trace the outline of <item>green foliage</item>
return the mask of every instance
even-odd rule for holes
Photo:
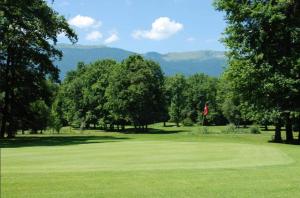
[[[250,125],[249,131],[250,129],[250,133],[255,134],[260,134],[261,132],[260,127],[257,125],[252,125],[251,127]]]
[[[191,119],[187,117],[188,118],[185,118],[182,122],[183,125],[186,126],[193,126],[194,124],[194,123]]]
[[[233,133],[238,133],[238,129],[237,129],[236,125],[232,124],[230,124],[226,126],[221,132],[226,134]]]
[[[57,80],[59,71],[52,61],[62,57],[61,52],[55,48],[54,44],[56,44],[57,39],[57,35],[64,32],[67,37],[73,42],[76,42],[77,38],[75,34],[68,24],[67,20],[49,7],[45,1],[41,0],[24,1],[22,0],[6,0],[0,2],[0,49],[1,53],[0,58],[0,94],[4,93],[3,103],[1,105],[2,116],[1,121],[0,137],[4,137],[5,133],[11,138],[17,130],[26,127],[28,121],[31,117],[30,110],[38,108],[38,115],[42,107],[40,101],[44,99],[47,104],[47,97],[44,84],[46,79]]]
[[[50,110],[43,100],[38,100],[30,104],[30,113],[31,115],[30,119],[27,120],[28,125],[27,126],[35,133],[37,133],[38,130],[45,130],[47,127],[50,121],[49,119],[50,117]]]
[[[145,126],[156,121],[160,121],[165,113],[166,105],[164,91],[164,78],[159,65],[152,61],[146,60],[138,55],[134,55],[120,63],[110,60],[104,60],[86,65],[79,63],[76,71],[69,72],[61,87],[56,103],[61,104],[56,111],[61,117],[59,118],[76,127],[87,128],[91,125],[96,126],[100,124],[104,129],[108,123],[112,127],[121,125],[124,129],[125,124],[130,122],[136,126]]]
[[[258,1],[237,1],[215,0],[214,4],[217,9],[226,13],[227,27],[225,31],[223,40],[229,49],[228,55],[229,59],[229,67],[224,76],[230,82],[230,86],[234,95],[239,97],[240,103],[244,105],[244,109],[254,109],[254,112],[270,112],[277,111],[281,113],[280,117],[285,119],[287,141],[293,141],[291,113],[293,110],[299,111],[300,83],[299,75],[300,71],[300,16],[300,10],[299,1],[290,0],[274,1],[256,0]],[[279,134],[282,123],[277,118],[276,123]],[[249,116],[248,112],[240,115]],[[255,118],[252,113],[250,116]]]
[[[200,128],[199,126],[199,132],[202,134],[209,134],[210,132],[209,127],[205,126],[201,126]]]
[[[78,66],[76,71],[69,72],[66,78],[61,87],[55,102],[55,111],[62,123],[70,124],[76,127],[88,128],[91,124],[96,126],[100,118],[108,118],[108,113],[104,106],[106,102],[105,92],[108,85],[108,80],[111,70],[115,67],[117,63],[112,60],[104,60],[102,61],[97,61],[88,65],[82,63],[78,63]]]
[[[160,118],[163,111],[165,103],[164,92],[164,78],[160,66],[155,62],[145,59],[139,55],[132,55],[114,69],[109,79],[109,85],[106,91],[107,103],[106,105],[108,110],[115,121],[129,121],[136,126],[145,126],[156,121]]]
[[[218,115],[220,115],[220,110],[218,107],[216,99],[217,91],[218,79],[199,73],[201,74],[195,74],[187,78],[186,94],[185,111],[185,116],[190,118],[195,123],[200,120],[202,120],[202,113],[206,102],[210,103],[209,104],[209,114],[207,118],[208,123],[216,123]],[[219,120],[221,125],[223,123]]]
[[[170,121],[175,122],[178,127],[179,123],[183,120],[184,116],[184,111],[186,100],[186,90],[187,86],[185,77],[184,76],[180,74],[176,74],[175,76],[167,78],[166,83],[166,87],[167,91],[169,94],[169,99],[170,105],[169,109]]]

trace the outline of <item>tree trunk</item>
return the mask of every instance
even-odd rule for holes
[[[11,121],[10,121],[7,132],[7,138],[9,138],[10,139],[15,137],[14,131],[12,125]]]
[[[276,124],[275,129],[275,133],[274,142],[282,142],[281,131],[281,125],[280,124]]]
[[[5,135],[6,127],[6,116],[5,114],[2,118],[2,119],[1,123],[2,121],[1,125],[0,134],[0,139],[3,139]]]
[[[285,122],[286,130],[286,141],[288,142],[292,142],[294,140],[293,135],[292,125],[292,121],[290,117],[290,113],[287,113],[286,118],[286,124]]]
[[[166,122],[164,120],[163,125],[163,127],[166,127]]]
[[[265,127],[265,131],[268,131],[268,125],[263,126]]]
[[[177,120],[176,125],[178,128],[179,126],[179,122]]]
[[[0,138],[4,138],[5,134],[7,131],[6,132],[7,127],[6,127],[9,115],[9,103],[10,99],[8,98],[10,98],[9,94],[10,92],[8,87],[7,87],[5,91],[4,106],[3,110],[3,114],[1,126],[0,133]],[[8,82],[7,81],[7,86],[8,86]]]

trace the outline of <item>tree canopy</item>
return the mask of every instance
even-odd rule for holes
[[[1,103],[1,122],[0,137],[4,137],[6,132],[11,138],[19,127],[21,128],[23,117],[28,115],[29,109],[32,108],[32,103],[38,100],[44,100],[46,96],[44,90],[44,84],[46,79],[57,81],[59,69],[53,63],[53,59],[62,57],[62,53],[55,48],[58,34],[64,33],[72,42],[76,42],[77,36],[69,26],[65,18],[50,8],[44,0],[1,0],[0,6],[0,75],[0,91],[3,103]]]
[[[253,0],[238,1],[216,0],[214,3],[217,9],[226,13],[225,17],[228,25],[225,31],[223,40],[229,49],[229,69],[224,74],[230,83],[235,94],[238,94],[242,101],[255,106],[255,109],[260,109],[270,111],[275,110],[281,112],[281,118],[285,113],[285,119],[288,142],[293,139],[290,120],[291,112],[295,110],[299,112],[300,68],[300,2],[295,0],[266,0],[251,1]]]

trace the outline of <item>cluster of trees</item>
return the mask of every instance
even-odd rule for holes
[[[264,122],[270,121],[276,125],[275,141],[282,142],[281,133],[281,127],[285,125],[286,135],[286,139],[289,143],[293,141],[293,124],[299,124],[300,100],[300,1],[296,0],[260,0],[254,1],[250,0],[240,1],[215,0],[215,7],[219,10],[225,12],[228,25],[224,33],[225,37],[223,40],[228,47],[229,67],[224,76],[227,82],[231,93],[232,102],[237,105],[237,108],[244,112],[251,112],[243,115],[247,117],[253,117]]]
[[[156,122],[162,118],[164,111],[162,111],[165,100],[163,91],[164,79],[160,66],[154,62],[149,60],[144,60],[140,55],[134,55],[125,60],[121,63],[118,63],[113,60],[107,60],[97,61],[89,65],[85,65],[82,63],[78,63],[77,70],[68,73],[65,80],[61,86],[55,103],[54,108],[63,123],[82,128],[87,128],[93,126],[99,126],[105,128],[114,128],[114,126],[124,128],[127,123],[132,123],[136,128],[147,129],[148,124]]]
[[[217,104],[217,96],[218,79],[202,74],[198,74],[188,77],[179,74],[169,77],[164,77],[159,65],[151,60],[145,60],[141,55],[134,55],[129,57],[119,64],[113,60],[102,60],[86,65],[83,63],[78,63],[76,70],[68,73],[58,92],[56,99],[53,105],[53,112],[57,121],[55,122],[61,126],[66,125],[83,128],[95,127],[124,129],[125,124],[132,124],[137,128],[146,130],[148,125],[155,122],[165,122],[170,120],[174,122],[179,126],[180,122],[191,124],[202,121],[202,111],[205,103],[209,100],[212,112],[207,119],[209,124],[225,124],[226,120],[223,115]]]
[[[0,3],[0,122],[0,138],[3,138],[6,133],[8,137],[13,137],[16,131],[22,129],[31,129],[35,131],[39,128],[43,128],[47,123],[49,113],[55,87],[52,82],[57,82],[59,70],[53,65],[53,59],[60,58],[63,54],[54,47],[57,40],[57,35],[64,32],[71,42],[75,42],[77,38],[75,34],[68,24],[66,19],[51,9],[44,0],[1,0]]]

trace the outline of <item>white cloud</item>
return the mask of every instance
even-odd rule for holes
[[[101,21],[97,21],[94,19],[88,16],[84,16],[78,15],[72,18],[68,21],[69,24],[75,26],[79,28],[87,28],[92,27],[97,28],[101,26]]]
[[[101,32],[97,31],[93,31],[89,33],[88,33],[86,37],[86,40],[92,41],[96,41],[102,38],[103,36]]]
[[[194,42],[196,39],[193,37],[189,37],[185,40],[188,42]]]
[[[118,33],[113,33],[106,39],[105,39],[104,43],[107,44],[109,44],[115,42],[119,40],[119,38],[117,34]]]
[[[209,44],[218,42],[218,39],[210,38],[212,39],[206,39],[204,42]]]
[[[152,24],[152,26],[151,30],[137,30],[132,33],[132,36],[136,39],[142,39],[142,38],[154,40],[161,40],[166,39],[183,29],[183,24],[177,22],[167,17],[159,17],[161,18],[157,18]]]

